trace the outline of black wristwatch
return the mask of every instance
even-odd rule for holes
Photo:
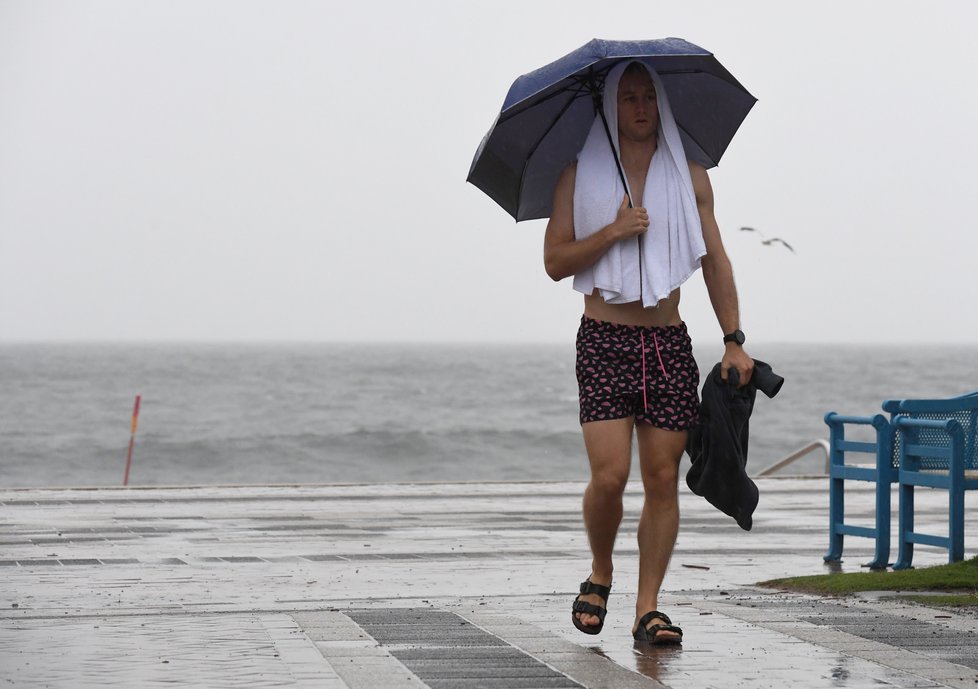
[[[744,344],[746,339],[745,334],[739,328],[731,333],[724,336],[722,341],[725,343],[733,342],[740,346]]]

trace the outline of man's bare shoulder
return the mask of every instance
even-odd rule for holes
[[[558,179],[555,189],[555,196],[569,195],[573,196],[576,177],[576,169],[577,161],[575,160],[565,168]]]
[[[706,168],[699,163],[691,160],[687,161],[691,176],[695,184],[697,178],[701,179],[708,179],[708,174]]]
[[[699,163],[689,160],[688,165],[694,192],[698,200],[704,200],[712,198],[712,189],[706,168]]]

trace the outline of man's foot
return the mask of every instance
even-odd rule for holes
[[[671,619],[664,613],[654,610],[645,614],[636,624],[633,628],[632,633],[635,640],[655,645],[668,644],[677,644],[682,643],[682,637],[683,633],[681,628],[672,624]]]
[[[593,582],[590,577],[580,585],[580,593],[573,603],[572,621],[575,627],[586,634],[597,634],[602,630],[607,606],[607,599],[610,594],[611,582],[606,585]]]

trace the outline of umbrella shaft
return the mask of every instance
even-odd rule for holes
[[[603,108],[598,107],[598,112],[602,121],[613,155],[619,175],[629,200],[629,208],[634,207],[632,201],[629,191],[629,187],[617,152]]]
[[[631,196],[629,192],[629,187],[618,154],[613,141],[608,123],[603,108],[596,106],[604,127],[613,155],[620,178],[629,200],[628,207],[632,208],[634,207]],[[644,303],[643,286],[642,257],[642,238],[639,234],[638,239],[639,279],[640,283],[640,297]]]

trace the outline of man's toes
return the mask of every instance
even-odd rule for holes
[[[673,631],[667,630],[661,630],[657,633],[657,637],[673,639],[681,638],[681,635]],[[667,624],[666,621],[660,618],[653,618],[647,626],[646,628],[650,629],[657,624]]]

